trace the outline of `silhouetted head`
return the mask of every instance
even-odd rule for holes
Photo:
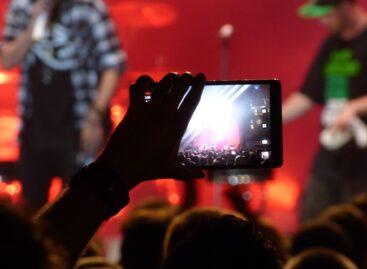
[[[78,261],[74,269],[120,269],[118,266],[110,264],[111,263],[107,262],[105,258],[98,256],[92,256],[88,257],[84,257],[78,260]]]
[[[352,204],[355,206],[365,214],[366,217],[367,215],[367,195],[365,192],[364,194],[360,194],[354,197],[352,201]]]
[[[165,257],[178,245],[188,237],[189,237],[194,233],[202,226],[213,220],[215,220],[224,215],[231,212],[220,209],[212,208],[194,208],[183,213],[175,217],[170,224],[165,235],[164,248],[163,252]]]
[[[133,207],[132,212],[137,212],[135,211],[145,209],[147,210],[151,210],[166,209],[171,210],[172,208],[172,206],[168,201],[160,199],[147,199],[138,204]]]
[[[162,261],[162,253],[164,237],[168,226],[176,211],[173,207],[169,208],[164,207],[164,209],[140,209],[133,212],[131,214],[126,221],[122,224],[123,241],[121,249],[121,264],[124,269],[144,269],[149,268],[151,269],[160,268]]]
[[[352,246],[349,238],[342,228],[337,224],[331,221],[327,220],[316,220],[305,224],[294,236],[291,242],[290,251],[289,249],[291,255],[294,256],[305,250],[316,247],[322,247],[334,250],[344,254],[348,256],[351,254],[351,250]]]
[[[356,16],[359,5],[356,0],[341,0],[339,4],[336,5],[334,9],[332,9],[332,11],[319,19],[321,23],[322,24],[328,27],[332,32],[337,33],[338,33],[344,30],[345,28],[350,26],[354,21],[354,16]]]
[[[0,268],[5,269],[23,268],[46,269],[51,268],[48,255],[44,244],[36,234],[34,228],[29,221],[13,208],[10,204],[0,204]]]
[[[347,257],[339,252],[333,250],[322,248],[312,248],[302,252],[289,260],[284,269],[358,269],[356,265]]]
[[[311,1],[300,9],[300,14],[305,17],[313,18],[317,18],[321,24],[326,26],[328,28],[334,33],[341,33],[346,29],[352,27],[356,24],[356,20],[358,20],[360,16],[363,16],[362,8],[357,0],[315,0]]]
[[[286,252],[284,239],[277,229],[268,221],[262,218],[257,218],[256,222],[256,226],[259,232],[261,233],[264,240],[268,240],[273,247],[277,255],[282,262],[286,261],[287,252],[286,254]]]
[[[233,268],[264,269],[282,268],[273,249],[269,246],[264,241],[251,223],[242,217],[236,216],[232,214],[218,214],[214,217],[215,213],[198,222],[198,226],[186,224],[186,236],[182,233],[179,240],[175,241],[169,252],[165,261],[164,269],[188,269],[202,269],[211,268],[209,269],[224,268],[229,269]],[[190,231],[189,227],[194,229]]]
[[[367,244],[367,219],[363,212],[356,207],[352,205],[347,204],[343,205],[334,206],[330,207],[320,214],[320,219],[327,219],[339,225],[343,230],[348,237],[352,245],[352,252],[351,256],[358,266],[362,267],[364,265],[365,255],[365,251]]]

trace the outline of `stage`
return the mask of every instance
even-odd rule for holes
[[[148,74],[157,80],[170,71],[184,72],[188,70],[194,73],[203,71],[209,79],[220,79],[220,57],[221,41],[218,35],[219,28],[226,23],[231,23],[234,27],[234,34],[229,44],[230,50],[229,58],[228,79],[277,78],[282,81],[284,98],[299,89],[306,71],[326,32],[313,23],[298,19],[295,12],[301,1],[282,3],[270,0],[250,2],[241,0],[219,1],[206,0],[196,1],[163,0],[159,1],[129,1],[107,0],[108,8],[115,23],[119,38],[128,56],[128,67],[121,80],[118,91],[112,102],[111,113],[113,121],[116,125],[126,112],[128,104],[128,87],[140,74]],[[317,143],[319,108],[310,114],[298,121],[284,127],[284,166],[276,170],[272,180],[264,183],[251,183],[247,185],[244,195],[249,198],[251,207],[273,222],[284,233],[291,233],[298,227],[298,202],[305,183]],[[0,69],[0,164],[3,180],[9,183],[0,183],[0,191],[19,197],[20,189],[14,167],[18,157],[17,134],[20,122],[17,113],[17,88],[19,81],[18,70],[7,71]],[[144,183],[132,192],[132,202],[138,202],[149,197],[167,198],[173,205],[181,202],[183,190],[182,184],[169,180],[162,180],[152,183]],[[198,181],[198,205],[213,205],[214,186],[206,180]],[[49,197],[54,197],[59,190],[60,184],[55,180]],[[5,0],[0,7],[0,17],[4,18],[7,4]],[[117,223],[123,217],[123,213],[110,222]],[[224,194],[222,206],[229,207]],[[116,232],[112,227],[108,233]],[[0,25],[1,30],[3,19]]]

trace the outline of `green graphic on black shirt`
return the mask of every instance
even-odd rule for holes
[[[353,58],[353,54],[352,50],[348,49],[343,49],[339,50],[336,50],[331,53],[329,60],[326,64],[324,70],[326,82],[325,89],[325,100],[336,99],[349,99],[349,88],[350,78],[359,75],[361,68],[361,63],[357,60]]]

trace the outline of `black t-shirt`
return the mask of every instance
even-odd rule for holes
[[[331,99],[352,99],[360,97],[367,94],[367,28],[357,37],[348,41],[343,40],[339,37],[334,35],[328,38],[321,47],[317,56],[308,73],[305,81],[300,91],[315,102],[321,104],[325,104]]]

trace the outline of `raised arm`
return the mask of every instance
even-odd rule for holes
[[[188,74],[181,76],[169,74],[156,85],[147,75],[142,77],[130,88],[130,105],[126,115],[111,137],[106,147],[94,163],[81,171],[72,180],[70,185],[56,201],[42,211],[36,219],[36,223],[41,227],[42,232],[56,244],[64,249],[69,255],[66,262],[71,267],[85,246],[104,220],[109,218],[123,208],[128,202],[128,191],[143,181],[164,178],[187,179],[199,178],[204,176],[201,171],[188,169],[178,164],[177,155],[180,142],[190,119],[200,99],[206,77],[200,74],[194,78]],[[150,102],[146,102],[144,96],[146,91],[152,91],[152,97]],[[185,94],[189,89],[189,92],[184,99]],[[179,105],[184,97],[183,103]]]
[[[26,55],[31,47],[33,42],[32,39],[32,35],[33,23],[31,23],[24,32],[19,35],[15,40],[4,44],[0,50],[1,60],[3,67],[7,70],[11,69],[23,61]]]
[[[5,33],[3,43],[0,50],[0,55],[2,64],[5,69],[11,69],[22,62],[26,56],[33,43],[32,35],[36,19],[40,14],[42,12],[46,12],[51,13],[55,6],[59,0],[37,0],[34,6],[31,17],[28,23],[25,28],[21,30],[21,32],[16,34],[16,36],[13,40],[13,35],[16,33]],[[18,32],[24,25],[16,25],[15,20],[16,17],[19,16],[14,8],[10,7],[9,12],[7,16],[6,23],[5,27],[6,31],[13,32]],[[8,35],[10,40],[6,40]],[[17,21],[21,20],[19,17]]]

